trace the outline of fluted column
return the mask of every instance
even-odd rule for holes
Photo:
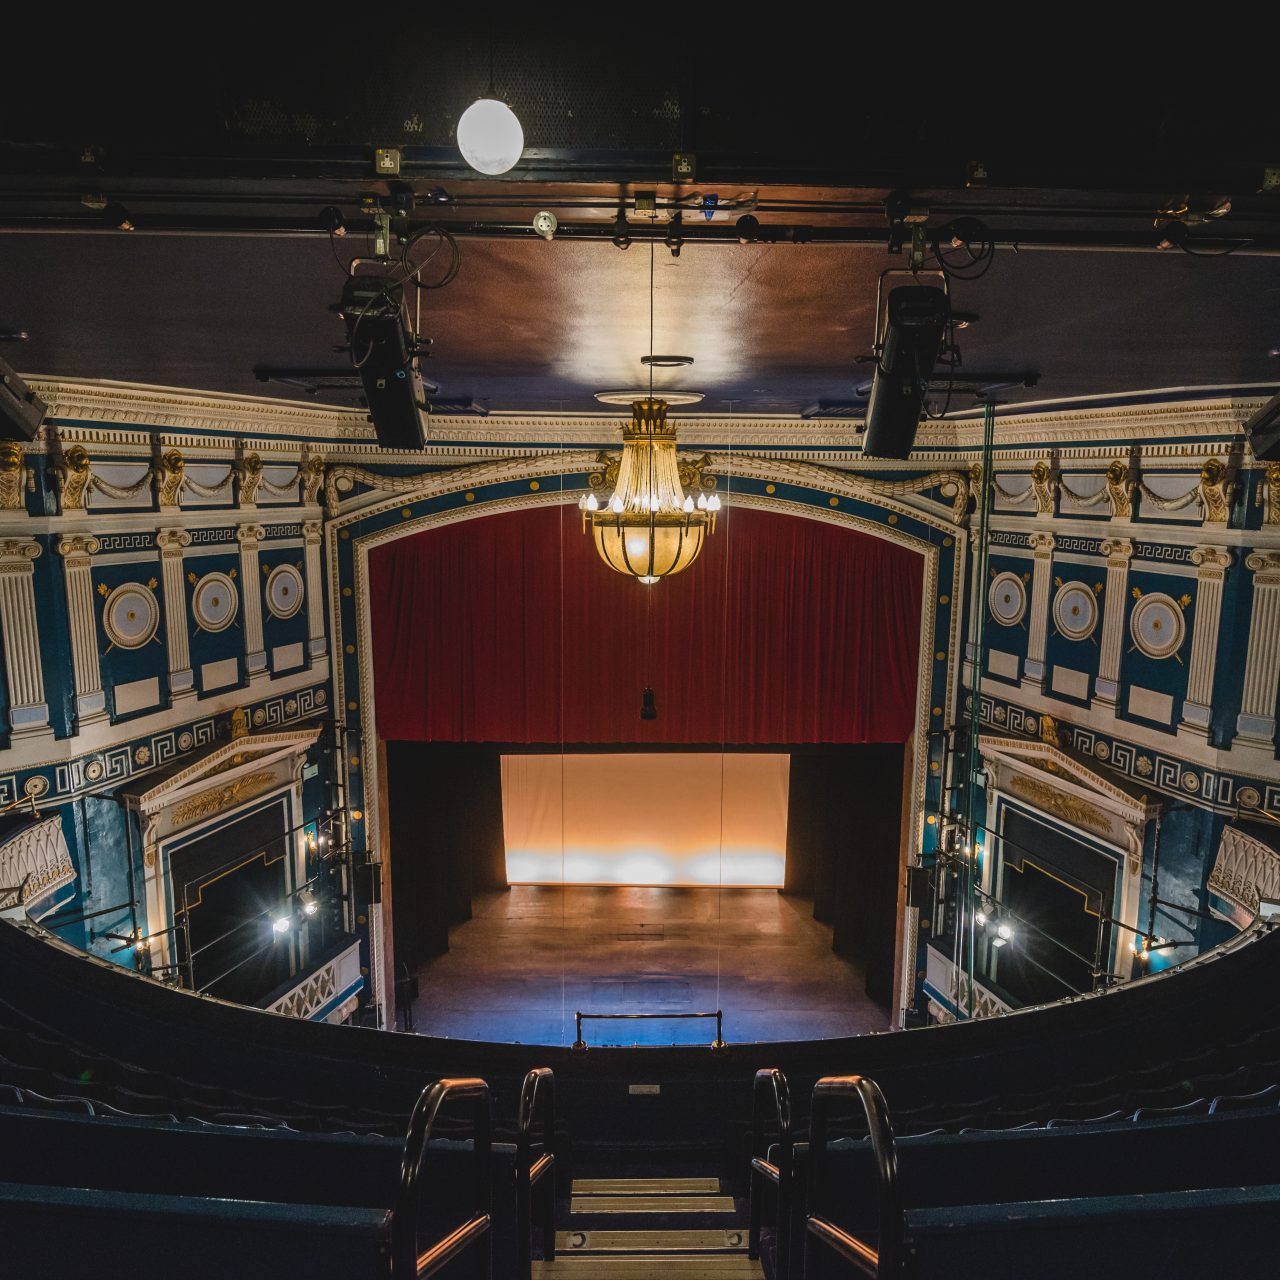
[[[1245,668],[1241,710],[1237,722],[1237,738],[1246,744],[1271,748],[1275,742],[1277,693],[1280,686],[1280,551],[1255,551],[1246,557],[1245,566],[1254,573],[1254,591]]]
[[[92,586],[91,558],[100,548],[99,539],[90,535],[62,537],[57,548],[64,559],[67,602],[76,703],[76,726],[78,732],[93,722],[108,719],[101,677],[96,618],[97,607]]]
[[[1206,740],[1209,734],[1224,581],[1233,556],[1225,547],[1201,546],[1192,551],[1191,558],[1197,569],[1197,590],[1186,696],[1184,700],[1179,733]]]
[[[49,714],[45,698],[33,578],[33,562],[41,553],[39,542],[29,538],[0,539],[0,629],[3,635],[5,663],[9,694],[11,737],[48,732]]]
[[[243,612],[246,655],[246,668],[251,681],[267,678],[267,657],[264,646],[262,608],[262,589],[259,580],[259,546],[265,534],[264,527],[256,524],[242,524],[237,530],[237,538],[240,548],[240,565],[243,588]]]
[[[1029,630],[1027,655],[1024,665],[1024,684],[1031,684],[1038,690],[1043,684],[1045,667],[1044,660],[1046,647],[1049,597],[1053,552],[1056,540],[1052,533],[1036,532],[1029,535],[1028,541],[1033,551],[1033,569],[1031,598],[1029,608]]]
[[[166,528],[157,532],[156,539],[161,555],[163,593],[171,700],[176,702],[195,696],[194,676],[191,667],[185,587],[183,573],[183,552],[191,541],[190,532],[180,528]]]
[[[1118,700],[1120,667],[1123,650],[1123,636],[1127,597],[1127,581],[1130,561],[1133,554],[1133,543],[1126,539],[1106,539],[1101,544],[1101,551],[1107,558],[1107,569],[1098,672],[1095,682],[1097,700],[1114,708]]]
[[[324,589],[321,560],[322,527],[320,521],[308,521],[303,524],[305,547],[305,574],[308,617],[308,655],[313,663],[327,652],[325,628]]]

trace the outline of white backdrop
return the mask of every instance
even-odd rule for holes
[[[501,757],[503,810],[508,880],[514,884],[566,884],[708,886],[782,886],[785,858],[789,777],[789,755],[746,753],[619,753],[615,754],[510,755]]]

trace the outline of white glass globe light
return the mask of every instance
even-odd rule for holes
[[[514,112],[503,102],[490,98],[481,98],[470,105],[459,119],[456,132],[459,149],[470,167],[485,175],[497,175],[507,172],[518,162],[524,147],[523,129]]]

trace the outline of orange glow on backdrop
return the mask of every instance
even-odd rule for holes
[[[785,863],[790,757],[781,753],[700,753],[534,754],[501,757],[503,812],[508,880],[513,884],[552,884],[781,887]]]

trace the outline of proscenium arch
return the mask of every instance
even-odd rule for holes
[[[374,473],[356,467],[335,468],[326,485],[331,518],[326,525],[331,623],[335,647],[335,712],[347,725],[348,804],[362,814],[365,848],[380,862],[382,779],[379,774],[369,586],[369,554],[378,546],[451,524],[537,507],[574,505],[589,488],[586,476],[599,468],[595,451],[506,459],[414,474]],[[709,470],[723,478],[727,504],[827,523],[895,543],[924,558],[908,828],[913,851],[931,851],[937,832],[927,828],[926,811],[940,784],[940,762],[933,747],[937,731],[953,721],[958,691],[961,602],[969,534],[962,513],[965,478],[957,473],[914,474],[905,466],[903,479],[873,478],[789,459],[736,455],[713,456]],[[386,1013],[384,942],[388,925],[381,906],[369,912],[368,934],[370,994]],[[915,985],[910,973],[904,975],[903,992]]]

